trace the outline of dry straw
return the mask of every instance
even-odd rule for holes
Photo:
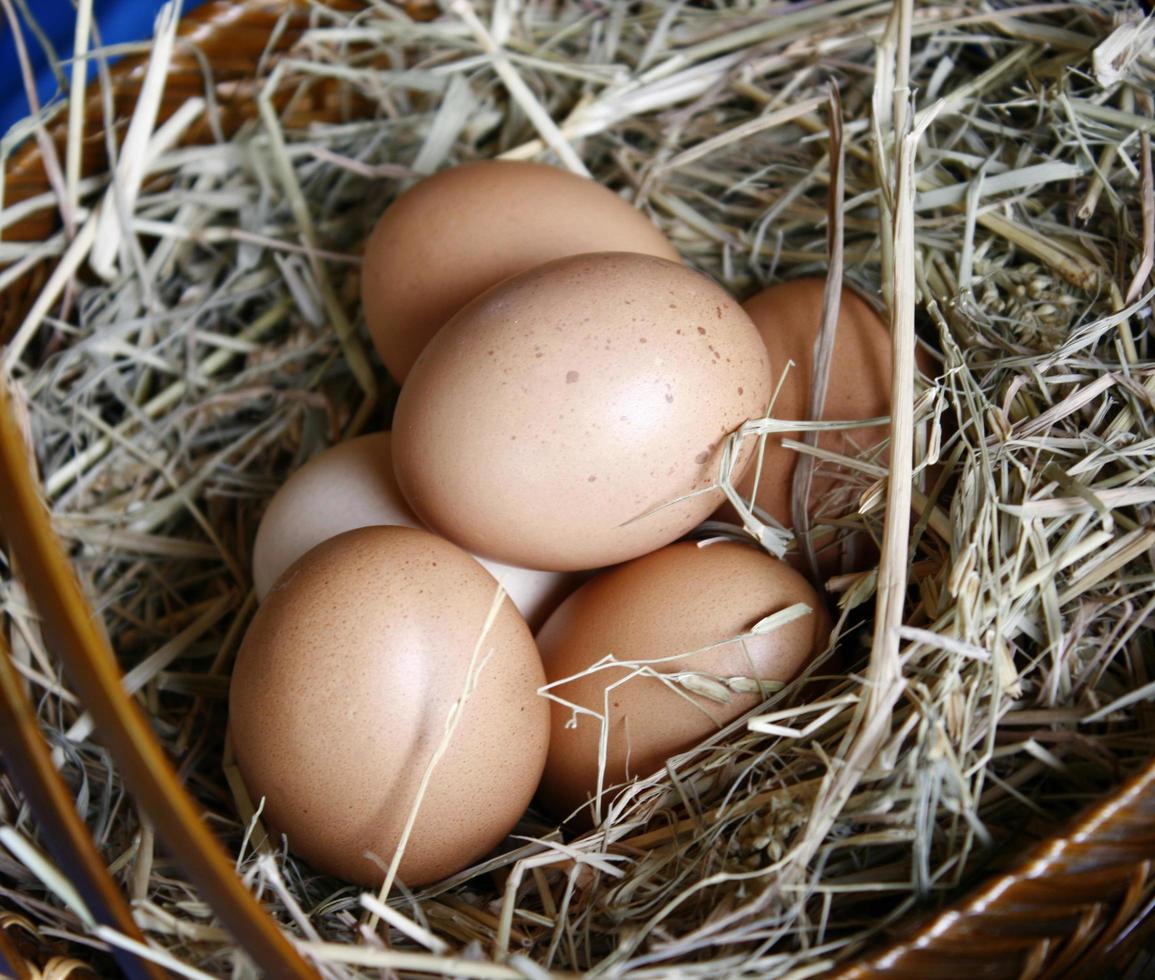
[[[60,211],[61,229],[41,242],[0,241],[0,289],[45,260],[55,269],[4,353],[57,527],[138,697],[210,823],[235,848],[238,871],[308,958],[330,978],[425,972],[494,979],[592,970],[607,975],[808,977],[859,952],[913,912],[940,905],[1008,860],[1149,758],[1155,727],[1155,348],[1151,310],[1155,215],[1151,152],[1152,24],[1124,0],[1026,3],[837,1],[819,4],[529,3],[456,1],[429,23],[381,1],[345,13],[315,6],[311,27],[283,60],[263,59],[251,87],[260,112],[231,139],[183,149],[180,136],[199,119],[216,126],[213,86],[159,128],[152,117],[173,19],[161,17],[150,77],[131,124],[107,135],[117,161],[109,177],[80,175],[81,101],[54,102],[0,143],[0,157],[34,134],[55,177],[45,198],[0,206],[0,230],[46,204]],[[840,674],[817,702],[789,684],[756,712],[611,801],[596,831],[564,841],[550,824],[527,818],[502,853],[438,886],[411,893],[399,880],[383,900],[315,874],[266,837],[221,742],[229,663],[253,607],[248,552],[263,503],[296,465],[342,436],[386,424],[391,395],[369,354],[357,307],[358,250],[376,213],[415,176],[467,158],[543,158],[592,175],[652,214],[687,258],[743,297],[764,283],[838,268],[887,312],[895,340],[894,443],[840,462],[805,434],[791,443],[822,471],[842,462],[843,508],[816,521],[871,534],[882,548],[879,573],[838,576]],[[187,976],[251,976],[251,967],[143,823],[50,653],[18,582],[6,574],[2,591],[7,637],[61,771],[113,875],[125,886],[157,962]],[[90,922],[82,901],[43,853],[26,809],[4,782],[0,900],[82,957],[137,941]],[[285,121],[320,92],[335,105],[335,121],[298,128]],[[745,507],[743,531],[776,550],[789,536]],[[62,163],[43,134],[48,120],[65,113],[70,135]],[[103,60],[82,2],[76,58]],[[936,352],[935,379],[914,379],[915,343]],[[725,684],[685,677],[687,696],[726,697]],[[782,431],[770,414],[743,434]]]

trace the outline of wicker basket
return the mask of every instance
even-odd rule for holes
[[[1099,976],[1136,953],[1154,926],[1155,766],[1154,762],[1061,834],[1042,844],[1013,870],[991,880],[966,899],[837,972],[843,978],[902,977],[929,978]],[[10,393],[0,389],[0,520],[9,553],[43,619],[46,635],[137,801],[156,825],[157,833],[228,929],[270,977],[315,975],[239,881],[222,847],[206,828],[136,703],[124,694],[112,651],[95,624],[46,516],[26,453],[16,452],[18,423]],[[5,650],[0,655],[0,745],[8,772],[33,810],[50,851],[100,922],[142,942],[125,897],[111,878],[54,767],[34,713]],[[226,128],[235,127],[256,112],[251,92],[243,85],[289,0],[216,1],[197,9],[180,27],[211,61],[219,85]],[[0,916],[0,968],[15,977],[31,977],[55,951],[25,919]],[[49,187],[38,151],[32,141],[9,163],[6,190],[9,203],[45,192]],[[9,339],[53,271],[50,263],[40,263],[8,292],[9,302],[0,312],[0,339]],[[178,49],[161,108],[162,118],[204,87],[198,62]],[[131,107],[143,74],[143,61],[128,59],[114,67],[117,113]],[[9,239],[40,240],[53,230],[55,215],[43,210],[4,232]],[[129,976],[161,977],[161,969],[123,949],[116,955]],[[85,173],[100,173],[107,163],[100,136],[89,134],[83,164]],[[290,46],[306,21],[303,5],[274,44],[278,52]],[[298,122],[332,116],[322,85]],[[57,956],[52,965],[67,976],[68,964]],[[99,115],[98,95],[93,94],[90,117]]]

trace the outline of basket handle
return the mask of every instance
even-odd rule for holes
[[[55,767],[21,677],[13,664],[11,652],[4,637],[0,633],[0,751],[6,768],[34,813],[53,858],[64,870],[97,920],[143,945],[145,941],[120,890],[109,873],[85,825],[76,811],[72,797]],[[124,949],[114,948],[113,952],[120,967],[131,980],[161,980],[166,975],[158,966]]]
[[[143,712],[124,690],[113,650],[99,629],[50,522],[33,476],[28,471],[25,443],[13,417],[7,381],[0,376],[0,526],[29,595],[38,610],[46,643],[62,662],[77,695],[91,713],[98,732],[134,797],[155,826],[158,837],[255,962],[271,977],[313,980],[317,977],[273,921],[241,883],[218,840],[201,821],[195,802],[180,782]],[[46,828],[52,824],[38,813]]]

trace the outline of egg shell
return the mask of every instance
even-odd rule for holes
[[[359,436],[323,451],[293,473],[271,500],[263,516],[253,546],[253,579],[258,599],[263,599],[278,576],[309,549],[332,536],[363,526],[390,525],[422,528],[397,486],[393,471],[391,434],[387,432]],[[568,592],[578,585],[574,576],[522,568],[480,558],[481,564],[500,582],[531,628],[535,630]]]
[[[794,678],[828,642],[831,622],[818,593],[800,573],[757,548],[736,542],[718,541],[703,546],[684,541],[595,576],[562,603],[536,637],[551,685],[582,673],[609,655],[633,666],[610,666],[551,688],[551,740],[539,798],[548,811],[563,819],[598,794],[601,718],[575,712],[559,698],[608,718],[606,767],[600,786],[604,789],[659,770],[669,757],[689,749],[761,702],[756,694],[732,694],[729,703],[720,703],[685,689],[674,691],[661,678],[635,674],[638,661],[650,661],[652,670],[665,675],[691,670],[720,678],[745,677],[785,681]],[[765,617],[801,601],[813,612],[770,632],[740,641],[734,640]]]
[[[727,433],[764,410],[770,391],[770,368],[765,348],[740,306],[715,282],[681,265],[636,253],[594,253],[554,261],[505,281],[465,307],[429,344],[401,393],[394,418],[394,463],[400,489],[424,523],[472,552],[517,565],[554,570],[591,569],[627,560],[667,544],[700,523],[723,498],[715,486]]]
[[[759,331],[775,369],[775,386],[789,361],[794,361],[777,394],[770,414],[776,419],[806,419],[813,380],[813,349],[821,326],[825,279],[806,278],[770,286],[742,304]],[[853,290],[843,287],[822,419],[851,421],[886,416],[890,411],[891,361],[889,329],[872,307]],[[801,432],[775,433],[767,437],[755,502],[788,529],[794,526],[791,504],[794,475],[800,453],[782,445],[782,438],[801,439]],[[861,485],[850,485],[836,473],[832,464],[822,463],[816,468],[811,484],[808,512],[812,520],[836,516],[855,510]],[[844,547],[848,548],[848,572],[868,566],[875,553],[869,541],[839,539],[832,533],[813,539],[820,573],[827,576],[840,572]],[[818,446],[854,458],[889,437],[889,424],[820,434]],[[756,467],[750,467],[736,488],[748,501],[755,482]],[[715,516],[726,521],[737,520],[736,511],[726,502]],[[790,560],[802,563],[799,555],[792,551]],[[919,361],[924,370],[930,368],[924,357]]]
[[[616,194],[593,181],[547,165],[516,161],[477,161],[444,170],[415,184],[386,209],[367,242],[361,274],[362,307],[371,338],[391,376],[403,383],[426,342],[465,304],[501,280],[553,259],[584,252],[614,250],[647,253],[678,262],[678,252],[644,214]]]
[[[521,817],[537,785],[548,744],[549,708],[538,691],[545,678],[531,632],[508,599],[503,600],[484,642],[480,642],[498,584],[475,560],[450,543],[419,529],[368,526],[326,540],[293,564],[278,581],[254,617],[238,653],[229,694],[229,725],[239,767],[252,799],[266,798],[265,816],[275,830],[287,836],[289,849],[323,871],[362,885],[378,886],[398,843],[429,761],[443,740],[450,711],[466,691],[476,648],[481,666],[445,753],[436,764],[400,865],[400,879],[410,886],[439,880],[469,865],[497,845]]]

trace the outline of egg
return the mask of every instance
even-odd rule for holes
[[[321,871],[367,886],[379,885],[394,854],[435,751],[448,745],[434,766],[399,866],[399,878],[410,887],[439,880],[483,857],[510,832],[530,801],[543,767],[548,740],[549,707],[538,691],[545,678],[530,630],[508,599],[503,599],[488,631],[485,627],[498,587],[492,576],[458,547],[424,530],[398,527],[365,527],[328,539],[297,560],[278,580],[255,615],[236,658],[229,694],[229,726],[240,771],[253,801],[265,798],[264,816],[293,852]]]
[[[774,419],[806,419],[813,380],[813,349],[821,326],[825,280],[818,278],[806,278],[770,286],[742,304],[756,326],[775,366],[775,386],[788,361],[792,362],[770,412]],[[886,416],[890,411],[891,361],[889,329],[870,305],[850,288],[841,291],[840,310],[821,419],[850,421]],[[789,529],[794,526],[791,501],[794,475],[800,453],[782,445],[782,438],[801,439],[800,431],[768,435],[759,476],[752,466],[736,488],[748,502],[757,477],[756,504]],[[862,483],[850,484],[825,462],[816,468],[811,484],[808,511],[812,520],[854,511]],[[871,554],[870,543],[826,533],[813,539],[820,572],[826,576],[839,572],[846,545],[849,571]],[[889,437],[889,424],[823,433],[818,446],[854,458]],[[716,516],[725,520],[736,520],[735,511],[726,503]]]
[[[669,758],[694,746],[761,702],[758,693],[728,692],[724,684],[732,678],[785,682],[795,677],[828,642],[830,621],[819,595],[800,573],[756,547],[733,541],[680,542],[593,577],[560,605],[536,637],[551,687],[551,743],[538,799],[546,809],[563,819],[612,786],[657,772]],[[769,632],[736,640],[765,618],[798,603],[806,604],[810,612]],[[696,692],[692,684],[703,677],[729,699],[722,702]],[[605,770],[598,772],[603,726],[606,740]],[[585,673],[610,656],[620,663]],[[603,807],[616,793],[602,796]],[[678,675],[694,675],[681,684]]]
[[[677,261],[678,252],[644,214],[607,188],[566,171],[538,163],[490,160],[467,163],[442,171],[415,184],[386,209],[367,242],[361,273],[361,294],[365,321],[374,344],[391,376],[403,383],[422,348],[455,313],[476,296],[502,280],[549,260],[584,252],[614,250],[646,253]]]
[[[323,451],[291,475],[271,500],[263,516],[253,546],[253,580],[258,599],[263,599],[274,581],[291,564],[317,544],[347,530],[374,525],[421,526],[400,493],[393,472],[390,432],[360,436]],[[573,576],[518,567],[480,558],[481,564],[500,582],[532,629],[536,629],[557,604],[577,583]]]
[[[748,317],[720,286],[701,274],[660,258],[628,253],[595,253],[555,260],[499,284],[465,307],[430,342],[401,392],[394,419],[394,466],[400,489],[422,522],[469,550],[514,565],[555,570],[591,569],[634,558],[679,538],[715,509],[723,494],[715,487],[726,435],[750,417],[763,414],[771,388],[768,353]]]

